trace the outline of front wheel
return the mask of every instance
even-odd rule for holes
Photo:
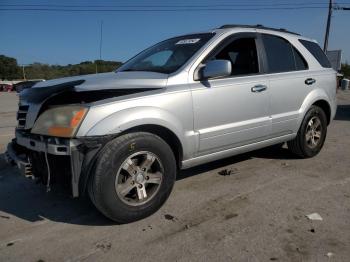
[[[150,215],[158,210],[166,200],[170,194],[176,177],[176,163],[174,155],[171,149],[167,143],[157,136],[149,133],[139,132],[124,135],[117,138],[107,144],[102,150],[100,155],[96,160],[93,177],[90,179],[89,192],[90,198],[97,208],[106,216],[119,223],[126,223],[141,219]]]
[[[327,120],[325,112],[321,108],[317,106],[312,106],[307,112],[304,118],[297,135],[294,139],[288,142],[287,143],[289,150],[298,156],[302,158],[309,158],[314,156],[318,154],[322,148],[326,137],[327,131]]]

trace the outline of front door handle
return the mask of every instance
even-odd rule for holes
[[[251,88],[251,92],[261,92],[266,90],[267,88],[267,86],[263,85],[255,85],[255,86]]]
[[[305,80],[305,84],[307,85],[311,85],[315,83],[316,81],[316,80],[312,78],[308,78]]]

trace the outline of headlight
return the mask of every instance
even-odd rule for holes
[[[82,106],[63,106],[61,107],[57,107],[51,108],[46,111],[39,116],[34,125],[31,132],[37,134],[53,136],[62,137],[73,137],[75,134],[80,124],[84,118],[86,114],[88,109]]]

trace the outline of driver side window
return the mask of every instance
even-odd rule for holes
[[[259,68],[257,50],[256,46],[255,39],[251,37],[252,38],[242,38],[234,40],[227,45],[210,60],[214,60],[218,59],[231,61],[232,69],[231,75],[234,76],[243,75],[247,75],[259,73]]]

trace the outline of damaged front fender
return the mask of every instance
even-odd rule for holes
[[[72,145],[71,158],[72,180],[72,193],[73,197],[81,196],[85,195],[91,173],[93,169],[95,161],[99,154],[102,148],[110,141],[114,139],[117,135],[103,135],[105,136],[87,137],[76,140],[78,142],[78,146],[74,146],[74,142]]]

